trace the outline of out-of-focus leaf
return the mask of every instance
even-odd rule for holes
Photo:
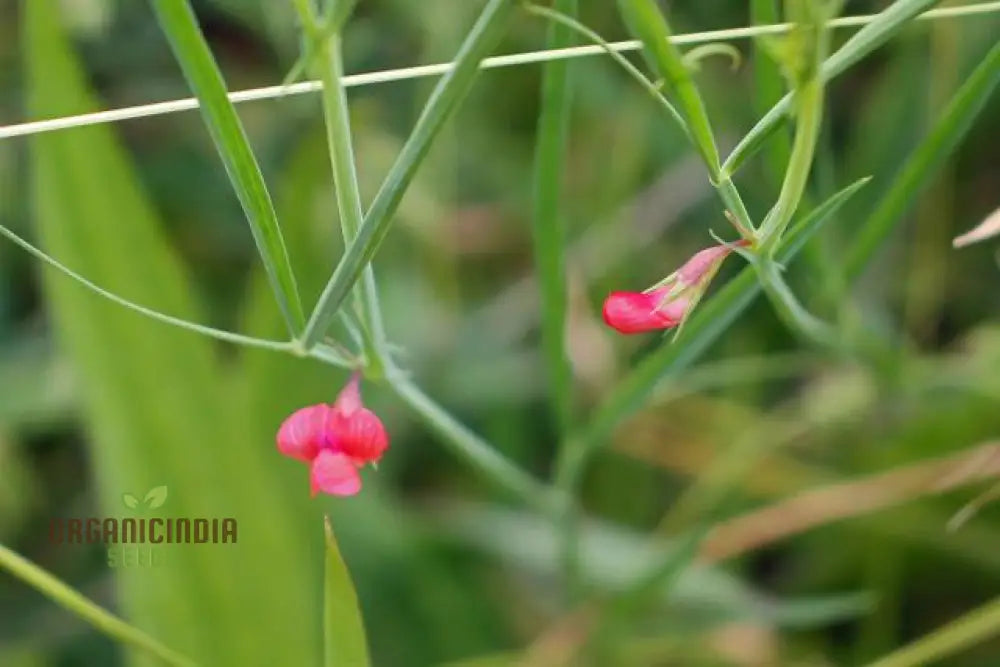
[[[364,626],[353,583],[339,550],[329,518],[324,521],[326,552],[325,563],[324,610],[324,631],[325,663],[326,667],[365,667],[369,662]]]
[[[170,490],[170,517],[234,517],[238,523],[237,544],[164,545],[161,567],[120,569],[118,590],[124,615],[178,650],[212,665],[315,664],[319,661],[319,624],[302,623],[302,617],[318,618],[320,605],[314,590],[320,560],[318,547],[313,549],[282,482],[284,471],[274,466],[273,431],[251,430],[240,400],[208,340],[190,332],[171,329],[96,297],[59,275],[45,271],[45,288],[55,326],[79,380],[102,509],[109,517],[122,514],[121,493],[165,484]],[[34,139],[32,177],[40,244],[82,274],[124,296],[182,317],[197,315],[190,281],[167,242],[124,152],[107,126],[42,135]],[[69,115],[99,108],[61,31],[53,3],[26,3],[24,12],[31,116],[39,117]]]

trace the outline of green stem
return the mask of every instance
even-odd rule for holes
[[[347,100],[343,84],[342,42],[339,29],[325,36],[313,28],[310,37],[324,40],[315,49],[318,56],[318,68],[323,85],[322,98],[327,140],[334,180],[335,192],[345,247],[354,240],[363,221],[362,205],[355,164]],[[373,267],[369,264],[364,269],[361,280],[354,288],[355,298],[358,305],[368,373],[377,377],[382,372],[385,337]],[[302,16],[303,25],[309,26],[307,16]],[[348,18],[337,13],[341,24]],[[327,31],[329,26],[320,26],[321,30]]]
[[[3,545],[0,545],[0,569],[6,569],[14,576],[33,587],[44,595],[113,639],[145,651],[157,657],[167,664],[186,667],[196,665],[194,661],[167,647],[139,629],[132,626],[94,603],[69,586],[38,566]]]
[[[258,338],[221,330],[185,320],[154,310],[128,300],[99,286],[60,262],[4,226],[0,225],[0,235],[4,236],[36,258],[54,268],[96,294],[135,312],[160,322],[229,343],[278,351],[296,353],[297,349],[294,341],[277,341]]]
[[[759,258],[754,264],[760,284],[783,322],[803,339],[825,348],[839,349],[841,344],[833,327],[812,315],[798,300],[778,271],[778,265],[772,260]]]
[[[868,667],[908,667],[935,663],[963,649],[1000,633],[1000,597],[993,600],[909,645],[891,653],[871,663]]]
[[[551,515],[559,511],[562,505],[560,494],[532,478],[497,452],[495,448],[467,428],[437,404],[397,369],[388,365],[385,374],[390,386],[399,398],[405,403],[432,429],[437,432],[451,449],[499,487],[505,489],[531,507]]]
[[[763,222],[759,231],[759,243],[761,252],[767,255],[772,251],[793,217],[805,191],[820,131],[823,107],[823,84],[819,77],[815,76],[806,81],[796,90],[797,110],[796,133],[788,166],[777,202]]]
[[[468,92],[478,73],[481,61],[502,35],[509,17],[515,6],[514,0],[489,0],[459,51],[452,67],[438,83],[415,126],[364,218],[357,235],[348,247],[329,280],[307,323],[301,339],[307,350],[318,342],[365,267],[370,262],[388,232],[402,198],[437,134]]]
[[[560,24],[567,26],[592,42],[602,47],[611,58],[624,69],[626,73],[641,85],[667,114],[684,132],[693,145],[698,149],[698,143],[693,136],[688,123],[677,109],[663,94],[660,88],[597,33],[575,19],[556,10],[526,2],[524,7],[527,12]],[[734,215],[744,230],[753,231],[755,227],[731,178],[727,175],[719,173],[717,162],[711,162],[706,159],[706,165],[709,171],[709,179],[726,208]],[[705,159],[705,153],[699,149],[699,154]]]

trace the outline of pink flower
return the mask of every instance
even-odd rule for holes
[[[296,411],[283,422],[277,433],[277,447],[282,454],[309,463],[311,467],[310,482],[312,494],[322,492],[339,496],[354,495],[360,491],[362,483],[357,469],[369,463],[377,463],[389,445],[388,436],[380,419],[362,404],[359,387],[359,377],[355,373],[332,405],[322,404],[304,407]]]
[[[682,324],[701,298],[721,264],[732,250],[732,245],[745,246],[749,241],[742,240],[730,245],[722,244],[703,249],[687,260],[680,268],[658,284],[642,292],[612,292],[605,301],[603,308],[603,318],[608,325],[623,334],[633,334],[672,328]]]

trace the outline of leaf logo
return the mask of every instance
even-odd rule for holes
[[[124,505],[128,508],[141,512],[148,509],[155,509],[161,507],[167,499],[168,491],[165,485],[154,487],[145,493],[141,501],[134,495],[130,493],[123,494],[122,499]]]

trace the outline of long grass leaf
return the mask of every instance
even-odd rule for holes
[[[274,424],[251,432],[227,365],[219,362],[213,342],[190,332],[166,327],[83,291],[63,276],[47,270],[43,275],[46,298],[61,348],[73,365],[87,431],[87,443],[102,513],[113,518],[127,513],[121,499],[123,492],[139,493],[161,484],[170,487],[164,511],[168,517],[231,517],[239,521],[237,544],[162,545],[163,567],[119,567],[116,589],[123,617],[200,662],[221,666],[263,663],[317,664],[319,656],[319,626],[304,624],[290,611],[319,614],[321,600],[301,562],[308,551],[308,535],[281,484],[293,469],[274,465]],[[122,146],[106,125],[38,136],[32,143],[32,190],[39,244],[94,282],[134,302],[193,321],[199,314],[191,280],[169,243]],[[76,113],[98,107],[51,3],[25,4],[25,43],[30,113],[45,116]],[[306,500],[306,488],[299,479],[298,494]],[[286,638],[280,646],[271,639],[274,634]],[[262,350],[262,356],[291,360]]]
[[[505,30],[508,18],[517,5],[513,0],[489,0],[462,45],[451,68],[436,85],[416,124],[368,211],[357,235],[339,262],[309,319],[301,341],[308,349],[320,339],[365,266],[372,258],[388,232],[402,198],[438,133],[470,89],[478,74],[481,61],[499,40]]]
[[[228,96],[225,82],[200,29],[188,0],[152,0],[159,21],[186,78],[200,104],[201,112],[247,218],[257,247],[291,334],[298,335],[305,322],[294,273],[268,190],[244,129]]]

